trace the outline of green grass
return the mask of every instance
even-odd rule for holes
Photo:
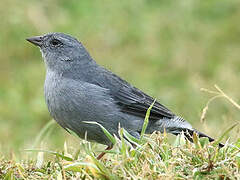
[[[96,160],[96,154],[100,152],[93,152],[90,145],[86,142],[81,142],[87,150],[82,149],[78,149],[74,152],[69,153],[67,148],[62,152],[57,152],[55,157],[51,160],[43,160],[44,156],[40,151],[38,154],[37,161],[28,160],[22,161],[19,163],[13,160],[9,160],[1,159],[0,168],[0,179],[7,179],[58,179],[77,178],[98,179],[98,178],[107,179],[127,178],[134,179],[157,179],[161,178],[174,179],[205,179],[209,178],[230,179],[234,179],[239,176],[240,160],[240,139],[236,143],[239,147],[228,147],[228,145],[220,150],[215,146],[204,141],[197,141],[198,145],[185,142],[184,138],[180,137],[177,139],[175,145],[169,144],[165,136],[154,133],[148,139],[145,143],[141,144],[136,148],[131,148],[125,144],[123,145],[121,141],[118,141],[115,148],[111,152],[106,154],[104,158],[100,161]],[[127,147],[123,152],[123,146]]]
[[[95,0],[91,1],[62,0],[48,2],[44,0],[39,2],[30,0],[19,1],[15,0],[3,0],[0,6],[1,25],[0,48],[1,56],[0,79],[0,148],[5,152],[26,148],[32,145],[33,138],[36,134],[50,119],[44,99],[43,86],[45,75],[44,65],[39,50],[27,42],[25,38],[32,36],[54,31],[60,31],[74,35],[83,43],[97,62],[111,70],[165,105],[174,112],[183,117],[200,130],[217,138],[225,128],[239,120],[240,113],[234,108],[228,108],[227,103],[223,101],[213,102],[205,124],[200,124],[201,112],[209,98],[208,94],[201,93],[200,88],[210,88],[217,84],[236,100],[240,99],[239,88],[240,65],[239,61],[240,53],[240,29],[238,25],[240,6],[239,1],[235,0],[187,1],[131,0],[123,0],[115,2],[107,0],[99,1]],[[60,127],[56,128],[48,143],[51,147],[56,148],[60,147],[66,137]],[[232,134],[231,137],[236,140],[238,134]]]

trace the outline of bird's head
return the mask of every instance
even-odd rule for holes
[[[49,34],[27,38],[26,40],[39,47],[42,53],[43,58],[45,62],[47,69],[61,73],[71,70],[73,66],[80,65],[78,64],[85,63],[81,61],[86,61],[91,60],[91,59],[88,53],[84,47],[78,40],[73,37],[72,36],[61,33],[49,33]]]

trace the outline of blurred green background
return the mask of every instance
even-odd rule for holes
[[[26,0],[2,0],[0,7],[0,53],[1,57],[0,76],[0,150],[7,153],[11,150],[16,151],[29,147],[34,142],[36,137],[44,125],[51,119],[44,101],[43,86],[45,75],[45,70],[39,49],[26,42],[25,38],[32,36],[55,31],[68,33],[78,38],[86,47],[94,59],[100,64],[111,70],[150,95],[156,98],[176,113],[182,116],[192,123],[195,127],[214,137],[218,137],[229,127],[240,119],[240,112],[224,99],[219,99],[211,103],[204,124],[199,123],[202,110],[211,96],[213,95],[201,92],[200,88],[213,89],[214,84],[218,84],[226,93],[240,103],[240,27],[239,23],[240,15],[240,0],[213,0],[209,1],[197,0],[123,0],[119,1],[103,0],[54,0],[50,1],[44,0],[40,1]],[[65,138],[73,138],[56,125],[54,132],[47,139],[47,145],[52,148],[62,148]],[[233,140],[238,136],[239,128],[235,128],[230,136]]]

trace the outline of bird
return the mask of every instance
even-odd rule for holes
[[[86,121],[91,122],[96,122],[106,128],[112,134],[118,134],[119,123],[128,133],[136,138],[140,138],[140,135],[144,121],[145,116],[148,109],[154,101],[150,112],[149,121],[146,131],[147,135],[153,133],[154,131],[170,133],[176,135],[183,133],[188,140],[193,142],[193,134],[195,133],[200,137],[207,137],[211,143],[215,139],[193,128],[189,122],[174,113],[165,106],[157,101],[153,98],[105,68],[100,65],[91,57],[89,53],[80,41],[70,35],[58,32],[55,32],[28,38],[26,40],[39,47],[46,67],[46,76],[44,86],[44,90],[45,100],[50,114],[57,123],[66,130],[75,132],[81,138],[87,138],[88,141],[94,141],[101,144],[107,145],[107,150],[112,148],[113,144],[98,125],[86,123]],[[223,147],[225,144],[219,143],[219,147]],[[98,156],[99,159],[105,154],[103,153]]]

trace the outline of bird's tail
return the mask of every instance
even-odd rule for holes
[[[159,130],[159,128],[162,133],[164,128],[168,134],[169,133],[176,135],[183,133],[187,139],[191,142],[193,142],[193,135],[194,133],[198,135],[201,139],[201,137],[205,137],[209,139],[209,143],[210,142],[216,141],[211,137],[193,128],[192,127],[186,120],[181,117],[177,116],[176,116],[172,119],[170,119],[164,118],[158,121],[154,124],[153,128],[157,128],[154,130]],[[224,146],[224,144],[220,143],[219,142],[219,146],[220,148]]]
[[[183,133],[187,139],[191,142],[193,142],[193,134],[196,133],[201,139],[201,137],[205,137],[209,139],[209,142],[211,142],[215,141],[215,139],[201,132],[194,129],[178,128],[175,129],[170,131],[171,133],[175,135],[179,135],[179,134]],[[220,143],[218,144],[220,148],[224,147],[224,144]]]

